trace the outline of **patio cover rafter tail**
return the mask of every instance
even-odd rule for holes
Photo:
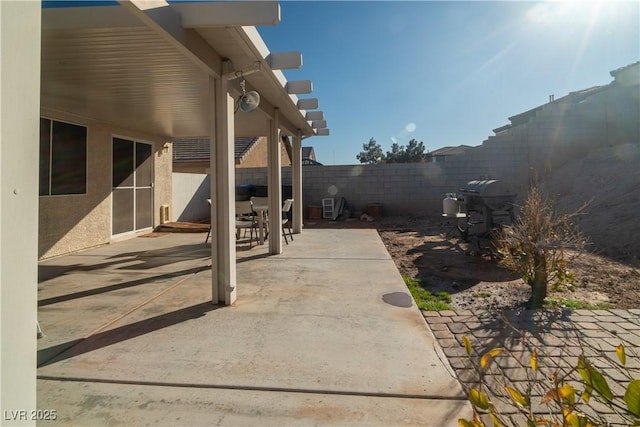
[[[213,3],[201,2],[175,2],[170,6],[180,13],[182,20],[182,26],[186,28],[194,28],[218,26],[228,27],[233,26],[271,26],[279,24],[281,19],[280,8],[279,3],[275,1],[238,1],[234,2],[217,2]]]
[[[230,33],[236,42],[245,49],[244,55],[259,58],[261,67],[271,72],[249,75],[246,80],[251,83],[252,87],[260,93],[269,94],[272,100],[276,100],[279,111],[279,123],[281,128],[286,130],[288,135],[296,135],[299,129],[305,137],[314,135],[312,128],[305,118],[298,105],[298,98],[293,94],[288,94],[286,88],[288,81],[280,70],[270,68],[270,57],[271,53],[255,28],[246,26],[230,28]],[[241,64],[234,62],[234,66],[241,66]],[[271,88],[277,88],[276,92]],[[270,117],[274,117],[271,112]]]

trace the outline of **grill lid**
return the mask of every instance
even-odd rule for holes
[[[508,196],[515,197],[515,193],[509,189],[507,184],[502,181],[496,180],[475,180],[473,181],[469,181],[464,188],[460,189],[461,194],[478,196],[481,197],[499,197]]]

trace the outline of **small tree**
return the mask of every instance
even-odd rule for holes
[[[406,148],[406,162],[420,162],[424,161],[426,156],[425,151],[426,150],[423,141],[418,142],[416,139],[411,139],[408,144]]]
[[[405,163],[404,159],[405,155],[405,150],[404,146],[396,143],[391,144],[391,150],[385,154],[384,159],[386,163]]]
[[[372,137],[367,144],[363,144],[363,151],[356,155],[357,160],[364,164],[375,164],[379,163],[384,159],[384,155],[381,146],[377,144],[376,140]]]
[[[533,309],[541,307],[547,295],[549,284],[556,285],[568,284],[574,279],[569,269],[569,250],[574,250],[573,257],[586,248],[587,241],[574,223],[574,219],[587,205],[570,214],[558,214],[550,200],[541,193],[537,186],[533,185],[521,209],[520,214],[511,226],[506,226],[499,232],[495,245],[502,256],[501,263],[510,269],[520,274],[525,282],[531,287],[531,296],[528,302],[529,307]]]
[[[395,143],[391,144],[391,151],[386,152],[385,161],[387,163],[415,163],[424,161],[425,157],[425,147],[423,142],[419,142],[415,139],[411,139],[406,147]]]

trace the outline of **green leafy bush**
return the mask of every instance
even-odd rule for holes
[[[472,420],[459,418],[458,423],[461,427],[504,426],[525,426],[573,427],[608,426],[614,417],[620,425],[640,426],[640,379],[634,379],[632,375],[638,371],[627,367],[627,349],[621,344],[615,348],[616,360],[606,356],[598,357],[599,369],[583,353],[576,357],[575,364],[569,368],[557,362],[553,356],[540,352],[535,348],[527,352],[522,352],[518,355],[503,348],[492,349],[480,355],[475,353],[469,338],[465,336],[463,341],[466,352],[477,377],[474,385],[468,388],[468,398],[473,408],[474,416]],[[624,393],[615,394],[604,374],[604,369],[616,371],[616,376],[624,377],[625,381],[615,381],[617,387],[624,386]],[[523,375],[520,381],[510,381],[502,370],[501,365],[518,367]],[[499,363],[495,363],[497,358],[510,358]]]

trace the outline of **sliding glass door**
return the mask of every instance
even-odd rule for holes
[[[153,224],[153,160],[151,144],[143,143],[114,137],[112,143],[112,235],[116,235],[150,228]]]

